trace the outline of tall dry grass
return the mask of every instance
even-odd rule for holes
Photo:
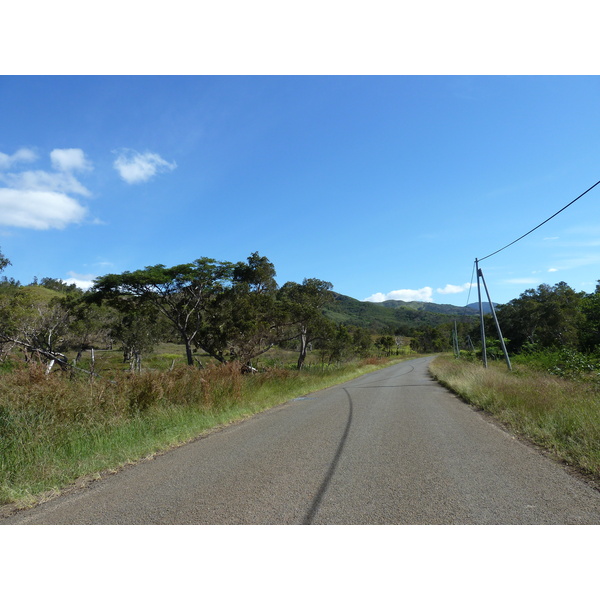
[[[512,373],[502,364],[491,363],[486,370],[481,364],[440,355],[431,363],[430,370],[434,377],[469,403],[491,413],[512,430],[553,453],[557,457],[600,480],[600,396],[596,387],[581,381],[567,380],[520,365]]]
[[[30,505],[41,492],[56,491],[80,477],[111,469],[192,439],[212,427],[237,420],[293,398],[352,378],[396,361],[378,360],[326,368],[308,368],[300,372],[283,368],[272,368],[260,373],[244,376],[237,364],[213,365],[201,370],[185,366],[168,371],[135,374],[115,373],[111,379],[104,378],[74,377],[68,373],[56,371],[46,376],[43,366],[33,364],[21,365],[0,375],[0,503],[17,502]]]

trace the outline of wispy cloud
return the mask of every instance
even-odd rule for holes
[[[21,162],[32,162],[36,160],[37,156],[35,152],[29,149],[25,148],[21,148],[11,155],[8,155],[0,152],[0,169],[10,169],[15,165]]]
[[[4,154],[0,155],[0,164],[13,170],[0,174],[0,184],[5,184],[0,189],[0,225],[41,230],[52,229],[62,229],[68,225],[81,222],[88,212],[73,195],[90,196],[89,190],[75,178],[71,171],[91,168],[91,164],[86,159],[83,151],[79,149],[54,150],[49,154],[55,171],[32,170],[26,171],[15,171],[18,162],[31,162],[38,158],[32,150],[21,149],[10,156]]]
[[[92,195],[71,173],[65,172],[31,171],[16,173],[8,173],[4,175],[0,174],[0,181],[3,181],[11,188],[19,190],[40,191],[48,191],[66,193],[70,193],[87,196]]]
[[[175,162],[169,163],[156,153],[146,152],[142,154],[130,149],[124,149],[116,151],[117,157],[113,164],[114,168],[118,171],[122,179],[129,184],[143,183],[149,180],[158,174],[174,170],[177,166]]]
[[[86,158],[83,150],[71,148],[72,149],[55,149],[50,154],[51,161],[54,168],[61,171],[91,170],[92,166]]]
[[[592,265],[600,264],[600,254],[594,253],[593,253],[580,256],[566,257],[555,262],[556,265],[555,269],[561,271]]]
[[[383,293],[377,293],[363,300],[365,301],[372,302],[382,302],[388,300],[417,301],[428,302],[432,302],[432,295],[433,289],[427,286],[417,290],[406,289],[396,290],[385,294]]]
[[[101,268],[103,268],[101,269],[113,267],[114,265],[112,262],[108,261],[100,261],[96,263],[93,265]]]

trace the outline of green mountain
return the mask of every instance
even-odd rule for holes
[[[325,315],[336,323],[364,327],[376,333],[390,332],[400,335],[409,335],[414,331],[427,326],[435,326],[457,320],[462,321],[466,320],[475,322],[478,314],[478,307],[459,307],[452,305],[427,302],[407,302],[396,300],[391,300],[378,303],[361,301],[334,292],[335,302],[326,308]]]
[[[488,302],[482,302],[482,306],[484,314],[492,313],[491,312],[491,304]],[[479,312],[479,305],[477,301],[476,303],[472,303],[468,305],[467,306],[476,310],[476,312]],[[496,308],[500,305],[497,303],[493,303],[494,307]]]

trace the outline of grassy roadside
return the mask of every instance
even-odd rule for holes
[[[431,374],[442,384],[456,393],[467,402],[490,413],[512,431],[547,450],[558,458],[600,483],[600,393],[596,387],[585,382],[566,380],[522,365],[514,366],[514,372],[509,372],[503,363],[490,363],[487,370],[479,363],[456,359],[447,354],[435,358],[430,365]]]
[[[364,374],[417,356],[408,356],[392,359],[371,359],[323,369],[314,367],[299,371],[275,368],[251,375],[242,375],[236,365],[214,366],[201,370],[182,367],[169,371],[118,375],[114,381],[87,378],[73,379],[57,372],[47,377],[42,368],[34,365],[3,374],[0,378],[0,505],[13,503],[20,507],[29,506],[54,495],[78,480],[99,478],[102,472],[117,470],[123,466],[189,441],[214,428],[237,421],[297,397],[353,379]]]

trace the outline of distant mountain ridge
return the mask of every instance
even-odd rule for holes
[[[491,308],[491,304],[488,302],[482,302],[482,306],[484,314],[492,313]],[[476,302],[468,305],[467,306],[475,309],[478,314],[479,312],[479,304],[480,303]],[[499,303],[493,303],[494,309],[496,309],[499,305]]]
[[[439,304],[431,302],[415,301],[388,300],[378,303],[369,302],[372,304],[379,304],[383,306],[394,308],[404,307],[409,308],[442,314],[462,315],[475,313],[474,312],[473,304],[466,307],[460,307],[448,304]],[[475,312],[479,312],[478,303]]]
[[[364,327],[374,332],[394,331],[404,335],[409,335],[413,331],[429,326],[434,327],[438,325],[456,320],[471,320],[475,321],[479,312],[479,304],[475,303],[461,307],[448,304],[440,304],[429,302],[390,300],[379,302],[360,301],[334,292],[335,302],[325,310],[325,315],[336,323]],[[489,303],[483,303],[484,312],[490,312]]]
[[[453,314],[458,315],[479,314],[479,303],[475,302],[461,307],[455,305],[445,304],[441,304],[430,302],[414,301],[388,300],[379,303],[369,302],[373,304],[380,304],[384,306],[395,308],[400,307],[405,307],[443,314]],[[491,313],[491,306],[489,302],[482,302],[482,306],[484,314]],[[498,303],[494,303],[494,307],[498,307]]]

